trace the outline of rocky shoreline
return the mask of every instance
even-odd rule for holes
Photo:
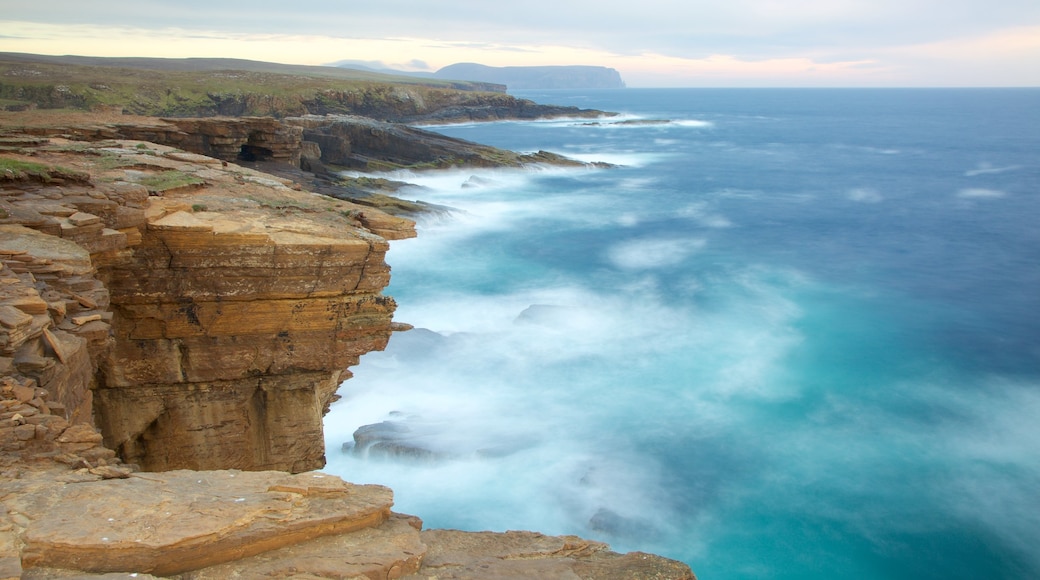
[[[425,208],[383,202],[396,216],[378,209],[378,193],[364,183],[341,183],[327,167],[439,167],[575,163],[551,154],[524,156],[366,120],[342,117],[157,119],[118,115],[29,112],[0,114],[0,548],[0,578],[109,577],[247,578],[251,577],[398,578],[578,577],[583,578],[694,578],[687,565],[649,554],[616,554],[599,542],[527,532],[473,533],[422,529],[418,518],[392,513],[392,492],[379,486],[356,486],[317,471],[325,464],[321,418],[360,354],[383,348],[393,329],[394,301],[381,293],[389,281],[388,240],[415,236],[414,222],[403,215]],[[315,194],[315,183],[339,196]],[[282,176],[251,167],[281,168]]]

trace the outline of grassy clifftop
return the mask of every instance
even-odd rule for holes
[[[51,108],[89,110],[104,106],[120,107],[128,113],[152,116],[268,115],[278,117],[315,113],[357,114],[390,121],[417,120],[444,109],[463,107],[513,109],[526,107],[529,103],[504,94],[502,85],[404,77],[332,67],[295,66],[234,59],[173,59],[62,57],[0,52],[0,109]]]

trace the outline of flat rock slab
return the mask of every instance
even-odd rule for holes
[[[378,578],[391,580],[416,573],[426,552],[426,546],[419,540],[421,523],[417,518],[395,514],[382,525],[348,534],[326,537],[271,551],[248,558],[184,574],[181,580],[220,580],[262,578],[271,579],[306,578],[342,579],[353,578]]]
[[[349,484],[334,476],[313,472],[304,473],[221,471],[202,472],[181,470],[159,473],[142,473],[120,480],[31,486],[16,491],[3,498],[8,510],[24,515],[29,521],[22,538],[25,544],[21,563],[26,569],[41,566],[97,572],[140,572],[163,576],[203,568],[321,537],[378,526],[389,518],[393,492],[382,486]]]
[[[662,557],[638,552],[623,554],[610,551],[607,544],[583,539],[575,536],[549,536],[533,532],[511,531],[503,533],[480,532],[476,533],[447,530],[429,530],[421,533],[421,539],[428,549],[424,564],[417,577],[442,580],[488,580],[522,578],[538,578],[600,580],[642,579],[696,580],[688,565]]]

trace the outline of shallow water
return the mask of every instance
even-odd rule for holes
[[[664,125],[576,121],[475,124],[435,128],[447,134],[516,150],[545,150],[622,165],[610,170],[539,169],[394,175],[424,186],[401,194],[461,210],[420,223],[420,238],[391,243],[392,294],[400,305],[395,318],[418,329],[395,334],[386,352],[365,355],[326,420],[329,470],[353,481],[383,483],[395,488],[396,510],[421,516],[428,527],[573,533],[609,542],[616,550],[648,550],[689,562],[701,578],[1026,578],[1040,575],[1040,422],[1040,228],[1040,90],[647,90],[524,93],[537,101],[621,111],[627,119],[668,119]],[[428,457],[391,457],[339,451],[358,427],[388,420],[406,426]]]

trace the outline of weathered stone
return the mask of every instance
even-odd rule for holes
[[[421,533],[422,542],[429,547],[422,568],[417,576],[430,579],[480,580],[520,578],[585,578],[601,580],[652,579],[696,580],[686,564],[649,554],[635,552],[622,555],[608,550],[608,545],[571,536],[554,537],[532,532],[470,533],[451,530],[428,530]]]
[[[22,310],[8,304],[0,305],[0,324],[8,328],[17,328],[21,326],[27,326],[32,324],[32,316],[26,313]]]
[[[35,389],[20,385],[12,386],[12,393],[17,401],[23,403],[27,403],[35,398]]]
[[[100,223],[102,218],[92,214],[81,212],[77,212],[67,217],[68,221],[73,225],[77,227]]]
[[[88,425],[80,423],[72,426],[68,428],[59,436],[58,441],[62,443],[100,443],[103,438],[101,434]]]
[[[417,518],[395,515],[379,526],[363,529],[353,533],[326,537],[282,548],[254,556],[185,574],[184,580],[221,580],[232,578],[374,578],[392,580],[417,573],[427,548],[420,540],[418,529],[421,525]]]
[[[94,314],[79,316],[75,316],[70,319],[75,325],[80,326],[84,325],[88,323],[96,321],[100,321],[102,317],[100,313]]]
[[[134,475],[128,478],[39,488],[28,487],[4,500],[9,509],[34,515],[24,534],[22,565],[28,568],[43,566],[99,572],[146,572],[162,576],[202,568],[317,538],[350,532],[379,525],[389,518],[392,494],[386,487],[347,485],[337,478],[319,473],[306,473],[293,476],[278,472],[207,472],[175,471],[161,473]],[[300,492],[277,491],[281,486],[304,491]],[[327,484],[312,485],[326,480],[333,483],[334,494]]]
[[[72,347],[66,344],[61,337],[66,336],[65,332],[57,331],[52,331],[46,328],[43,335],[48,345],[62,363],[68,363],[72,357]]]
[[[15,438],[21,441],[25,441],[35,438],[36,426],[29,424],[22,424],[14,427],[13,432]]]
[[[40,314],[46,314],[48,309],[48,303],[41,298],[36,294],[12,298],[7,301],[7,305],[12,306],[27,314],[33,315]]]

